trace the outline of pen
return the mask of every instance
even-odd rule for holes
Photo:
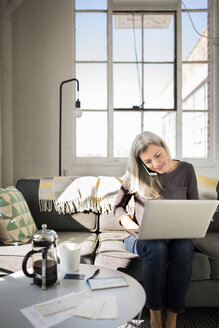
[[[88,277],[86,281],[88,282],[88,280],[93,278],[98,274],[100,270],[98,268],[89,278]]]

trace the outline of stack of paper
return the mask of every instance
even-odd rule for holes
[[[116,319],[118,318],[118,314],[117,303],[116,297],[112,296],[111,297],[107,296],[94,296],[86,296],[76,308],[72,312],[74,316],[84,317],[94,319]]]
[[[64,296],[53,299],[49,301],[37,304],[21,310],[21,311],[34,326],[38,328],[48,328],[73,316],[75,316],[93,319],[118,319],[118,313],[117,300],[115,296],[94,296],[89,293],[90,292],[85,291],[78,293],[73,292]]]
[[[53,299],[49,301],[37,304],[33,306],[41,315],[46,316],[47,316],[60,312],[76,307],[81,301],[85,293],[84,292],[78,293],[77,294],[73,292],[64,296]]]

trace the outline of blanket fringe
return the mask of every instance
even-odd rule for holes
[[[60,214],[66,214],[66,213],[70,214],[86,212],[92,212],[97,213],[97,207],[95,202],[92,198],[87,199],[82,201],[82,200],[78,198],[73,201],[70,201],[56,202],[54,206],[55,206],[56,211]]]
[[[96,199],[92,197],[91,197],[85,200],[80,200],[82,199],[78,198],[73,201],[54,202],[54,206],[56,211],[60,214],[66,214],[66,213],[70,214],[87,212],[100,213],[106,213],[108,214],[113,212],[116,196],[111,196],[106,199],[100,199],[102,198]],[[132,215],[134,214],[134,202],[132,198],[127,206],[127,212]]]
[[[43,212],[41,211],[46,211],[51,212],[53,208],[54,201],[52,200],[48,200],[40,199],[39,202],[40,211]]]

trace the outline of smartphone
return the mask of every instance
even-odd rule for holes
[[[157,176],[157,173],[152,171],[149,171],[145,164],[144,164],[142,160],[141,162],[145,170],[149,176]]]

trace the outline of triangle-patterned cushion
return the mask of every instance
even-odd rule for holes
[[[13,186],[4,189],[0,187],[0,242],[4,244],[11,245],[15,245],[24,244],[29,241],[31,236],[37,229],[36,225],[30,212],[27,204],[22,194]]]

